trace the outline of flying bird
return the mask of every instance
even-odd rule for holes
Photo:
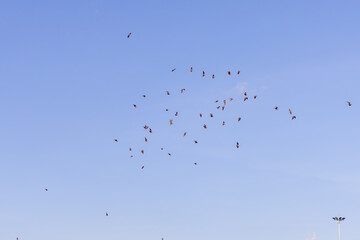
[[[245,96],[244,101],[248,100],[248,97],[246,97]]]
[[[175,116],[178,116],[178,112],[177,113],[176,111]]]
[[[163,150],[163,148],[159,149],[162,150]]]
[[[212,78],[213,80],[215,77],[213,73]]]
[[[173,120],[170,120],[170,125],[174,124],[173,123]]]
[[[106,211],[106,216],[110,216],[109,215]]]
[[[296,116],[292,116],[292,120],[296,119]]]
[[[144,166],[142,166],[141,169],[144,169]]]
[[[195,140],[194,139],[194,143],[197,144],[199,142]]]
[[[241,119],[241,117],[238,117],[238,121],[242,120]]]
[[[177,69],[175,68],[171,70],[173,72]]]
[[[146,95],[142,95],[143,98],[146,98]]]
[[[128,39],[131,35],[131,31],[127,36]]]
[[[225,107],[223,105],[222,107],[222,111],[223,111]]]
[[[219,100],[216,100],[215,103],[219,102]]]
[[[145,142],[148,142],[147,138],[145,136]]]
[[[223,100],[224,105],[226,105],[226,100]]]
[[[167,93],[165,94],[170,95],[170,92],[168,91],[165,92]]]
[[[133,106],[135,109],[137,107],[134,103]]]
[[[239,148],[239,143],[237,141],[236,147]]]
[[[211,112],[210,115],[211,119],[213,116],[213,114]]]
[[[114,142],[118,142],[118,140],[116,139],[114,139]]]
[[[150,127],[149,129],[149,133],[152,133],[152,129]]]
[[[168,156],[171,156],[170,152],[169,154],[168,152]]]
[[[48,191],[47,187],[46,189],[45,187],[45,191]]]
[[[252,98],[256,99],[258,97],[256,95]]]
[[[202,76],[205,77],[205,72],[203,70]]]
[[[187,132],[184,132],[183,136],[186,136]]]
[[[217,109],[220,109],[220,106],[218,106]]]
[[[207,129],[207,127],[205,123],[203,126],[204,129]]]
[[[289,111],[290,115],[292,115],[292,112],[290,108]]]
[[[193,70],[192,66],[190,69],[190,72],[194,71]]]
[[[168,111],[168,109],[165,109],[165,111]]]
[[[225,121],[223,121],[222,123],[223,127],[225,125]]]
[[[145,130],[149,128],[146,124],[144,127]]]
[[[273,109],[278,110],[278,107],[277,106]]]
[[[199,116],[202,117],[202,113],[200,113]]]
[[[144,154],[144,150],[141,150],[141,153]]]
[[[352,106],[351,102],[347,101],[348,106]]]
[[[234,99],[232,98],[228,99],[231,101]]]
[[[240,70],[238,70],[237,72],[238,76],[240,74]]]
[[[132,155],[129,157],[132,158],[134,156]]]
[[[132,151],[132,148],[129,148],[129,151]]]
[[[229,77],[231,74],[231,72],[229,70],[228,73]]]
[[[244,92],[244,96],[247,96],[247,92]]]
[[[181,91],[182,94],[185,90],[185,88],[182,88]]]
[[[195,165],[197,165],[196,161],[194,164]]]

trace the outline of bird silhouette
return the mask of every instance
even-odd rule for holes
[[[133,103],[133,107],[136,108],[138,106],[134,104]]]
[[[215,77],[214,73],[212,76],[212,79],[216,78]]]
[[[192,66],[190,69],[190,72],[194,71],[193,70]]]
[[[351,102],[347,101],[348,106],[352,106]]]
[[[239,148],[239,143],[237,141],[236,147]]]
[[[186,136],[187,132],[184,132],[183,136]]]
[[[165,92],[167,93],[165,94],[170,95],[170,92],[168,91]]]
[[[182,88],[181,91],[182,94],[185,90],[185,88]]]
[[[144,150],[141,150],[141,153],[144,154]]]
[[[292,112],[290,108],[289,111],[290,115],[292,115]]]
[[[241,117],[238,117],[238,121],[242,120],[241,119]]]
[[[203,126],[204,129],[207,129],[207,125],[205,123]]]
[[[292,116],[292,120],[296,119],[296,116]]]
[[[204,78],[205,76],[205,72],[203,70],[202,75]]]
[[[229,72],[228,70],[228,76],[232,75],[231,74],[230,70]]]
[[[171,70],[173,72],[177,69],[175,68]]]
[[[277,106],[273,109],[278,110],[278,107]]]
[[[114,142],[118,142],[118,140],[116,139],[114,139]]]
[[[240,70],[238,70],[237,72],[238,76],[240,74]]]
[[[127,38],[131,38],[130,37],[132,33],[130,32],[127,36]]]
[[[173,120],[170,120],[170,125],[174,124],[173,123]]]

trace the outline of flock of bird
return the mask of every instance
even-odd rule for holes
[[[224,112],[227,101],[232,101],[235,99],[231,97],[227,100],[228,99],[219,100],[215,100],[215,103],[221,103],[223,104],[217,106],[216,109],[220,109]],[[249,96],[247,92],[246,91],[242,94],[244,95],[242,101],[244,102],[249,100]],[[291,109],[287,109],[290,115],[291,120],[295,120],[296,118]],[[143,128],[149,132],[150,134],[154,131],[148,126],[146,124]],[[169,119],[169,123],[171,127],[174,123],[173,119]],[[351,108],[352,104],[350,101],[346,101],[347,105]],[[239,142],[236,142],[235,147],[239,149],[240,145]],[[185,88],[183,88],[179,90],[182,95],[185,91]],[[215,117],[213,113],[209,113],[210,118],[211,118]],[[205,77],[206,75],[205,71],[202,71],[202,77]],[[278,106],[275,106],[273,110],[277,111],[279,110]],[[227,71],[227,75],[231,77],[231,71]],[[258,95],[254,95],[251,99],[257,99]],[[145,143],[147,143],[149,138],[145,137],[144,138]],[[240,75],[241,71],[237,69],[236,74]],[[166,95],[168,96],[171,94],[170,91],[166,91]],[[127,38],[130,38],[132,33],[130,32],[127,36]],[[216,75],[212,74],[211,73],[211,78],[214,79]],[[135,109],[137,108],[137,104],[133,104],[133,108]],[[204,114],[200,113],[199,112],[199,117],[202,118]],[[238,116],[237,121],[240,122],[242,118]],[[205,123],[202,128],[207,129],[207,125]],[[183,132],[183,137],[187,136],[187,132]],[[142,149],[140,150],[141,154],[145,154],[144,150]],[[106,218],[110,215],[107,211],[105,214]],[[115,144],[116,143],[120,142],[119,141],[118,139],[114,139]],[[176,71],[176,67],[170,70],[172,72]],[[190,72],[194,71],[193,67],[190,67]],[[179,112],[175,112],[174,116],[178,116]],[[129,152],[133,152],[133,150],[130,146],[129,151]],[[226,121],[222,121],[222,126],[224,126]],[[199,142],[196,140],[193,141],[196,145]],[[170,158],[172,155],[171,153],[167,153],[167,154]],[[146,98],[147,96],[142,94],[142,98]],[[195,162],[193,163],[195,166],[199,163]],[[141,166],[141,170],[145,168],[145,166]],[[134,157],[133,153],[132,155],[131,153],[130,158]],[[48,192],[48,188],[45,188],[45,191]],[[163,146],[162,148],[161,146],[160,150],[164,150]],[[165,109],[165,111],[169,111],[169,109]],[[19,240],[18,236],[16,239]],[[164,240],[163,237],[162,240]]]

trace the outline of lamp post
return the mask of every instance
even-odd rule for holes
[[[339,240],[341,240],[340,229],[340,225],[341,221],[345,220],[345,218],[343,217],[333,217],[333,220],[337,221],[338,225],[338,230]]]

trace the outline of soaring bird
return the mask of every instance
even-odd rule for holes
[[[200,113],[199,116],[202,117],[202,113]]]
[[[118,142],[118,140],[116,139],[114,139],[114,142]]]
[[[146,98],[146,95],[142,95],[143,98]]]
[[[144,150],[141,150],[141,153],[144,154]]]
[[[219,102],[219,100],[216,100],[215,103]]]
[[[129,148],[129,151],[132,151],[132,148]]]
[[[205,123],[203,126],[204,129],[207,129],[207,127]]]
[[[173,72],[177,69],[175,68],[171,70]]]
[[[203,70],[202,75],[204,78],[205,76],[205,72]]]
[[[175,116],[178,116],[178,112],[177,113],[176,111]]]
[[[246,97],[245,96],[244,101],[248,100],[248,97]]]
[[[244,96],[247,96],[247,92],[244,92]]]
[[[278,107],[276,105],[274,109],[277,110],[278,110]]]
[[[216,78],[215,77],[214,73],[212,76],[212,79]]]
[[[168,156],[171,156],[171,153],[168,153]]]
[[[229,77],[231,74],[231,72],[229,70],[228,73]]]
[[[184,132],[183,136],[186,136],[187,132]]]
[[[225,125],[225,121],[223,121],[222,123],[223,127]]]
[[[135,109],[137,107],[134,103],[133,106]]]
[[[145,142],[148,142],[147,138],[145,136]]]
[[[173,123],[173,120],[170,120],[170,125],[174,124]]]
[[[106,216],[110,216],[109,215],[106,211]]]
[[[167,93],[165,94],[170,95],[170,92],[168,91],[165,92]]]
[[[128,39],[131,35],[131,31],[127,36]]]
[[[239,143],[237,141],[236,147],[239,148]]]
[[[182,88],[181,91],[182,94],[185,90],[185,88]]]
[[[133,158],[133,155],[131,155],[130,158]]]
[[[144,166],[142,166],[141,169],[144,169]]]
[[[241,119],[241,117],[238,117],[238,121],[242,120]]]
[[[163,150],[165,148],[160,148],[160,150]]]
[[[211,119],[213,116],[213,114],[211,112],[210,115]]]
[[[223,100],[224,105],[226,105],[226,100]]]
[[[238,76],[240,74],[240,70],[238,70],[237,72]]]
[[[256,99],[258,97],[256,95],[252,98]]]
[[[232,98],[228,99],[231,101],[234,99]]]
[[[195,165],[197,165],[196,161],[194,164]]]
[[[223,105],[222,107],[222,111],[223,111],[225,107]]]
[[[352,106],[351,102],[347,101],[348,106]]]
[[[197,144],[199,142],[195,140],[194,139],[194,143]]]
[[[152,129],[150,127],[149,129],[149,133],[152,133]]]
[[[296,116],[292,116],[292,120],[296,119]]]
[[[47,187],[46,189],[45,187],[45,191],[48,191]]]
[[[149,128],[146,124],[144,127],[145,130]]]
[[[218,106],[217,109],[220,109],[220,106]]]
[[[290,108],[289,111],[290,115],[292,115],[292,112]]]
[[[193,70],[192,66],[190,69],[190,72],[194,71]]]
[[[168,109],[165,109],[165,111],[168,111]]]

